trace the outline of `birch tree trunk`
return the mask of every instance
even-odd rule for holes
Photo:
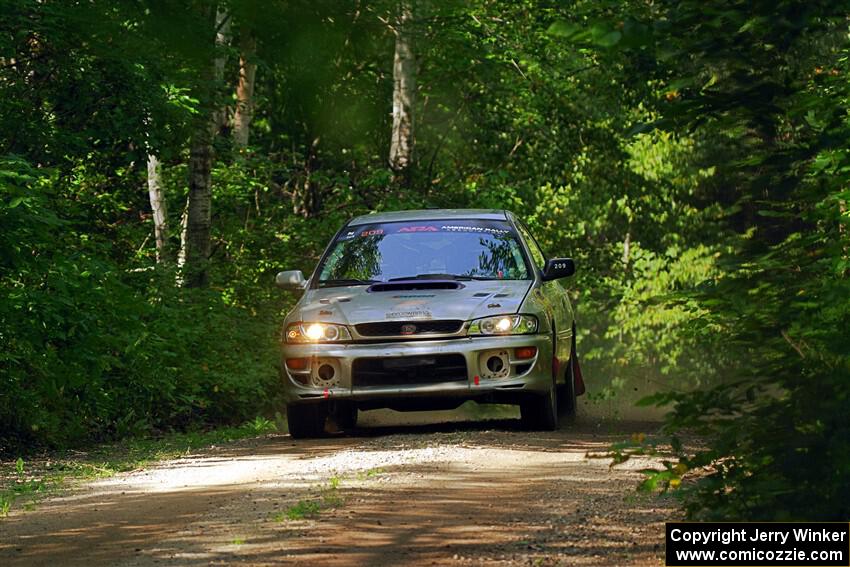
[[[186,261],[186,244],[188,237],[188,198],[184,205],[180,221],[180,246],[177,257],[178,277],[178,285],[183,286],[182,271]]]
[[[156,247],[156,259],[157,263],[161,263],[165,261],[167,257],[167,237],[168,239],[166,201],[162,189],[160,173],[160,164],[158,158],[152,153],[148,153],[147,160],[147,178],[149,198],[153,216]]]
[[[253,96],[257,66],[253,59],[256,52],[256,39],[251,29],[245,26],[241,32],[240,46],[241,50],[240,55],[239,77],[236,92],[237,101],[234,118],[233,135],[234,146],[239,150],[243,150],[248,146],[250,135],[250,125],[253,118],[254,105]]]
[[[413,164],[414,130],[413,107],[415,100],[416,83],[412,31],[413,17],[412,0],[399,0],[399,11],[394,28],[395,36],[395,48],[393,70],[393,120],[389,162],[391,169],[407,184],[410,180],[410,170]]]
[[[216,56],[211,63],[207,84],[201,86],[206,90],[204,104],[206,111],[201,113],[196,122],[191,142],[188,168],[189,172],[189,189],[186,221],[185,238],[181,244],[181,255],[186,259],[183,268],[183,284],[187,287],[202,287],[208,284],[208,266],[211,250],[211,199],[212,195],[211,176],[213,157],[213,139],[221,124],[223,112],[216,107],[216,93],[223,76],[225,61],[223,56]],[[220,47],[227,41],[229,28],[229,16],[225,11],[217,9],[214,18],[216,32],[215,41],[216,47]]]
[[[217,93],[221,92],[222,82],[227,61],[227,57],[220,51],[231,43],[231,15],[220,4],[215,13],[215,27],[216,31],[215,40],[215,45],[219,55],[214,59],[213,72],[213,92]],[[225,127],[228,123],[229,107],[226,105],[216,105],[213,111],[212,132],[212,136],[215,137],[221,129]]]

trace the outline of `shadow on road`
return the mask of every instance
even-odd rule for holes
[[[256,565],[319,563],[324,565],[437,564],[456,562],[455,556],[478,562],[620,565],[659,561],[664,519],[671,519],[670,504],[637,496],[633,489],[639,477],[633,471],[609,469],[607,462],[586,458],[587,452],[603,449],[634,432],[654,432],[658,424],[585,421],[553,432],[523,432],[516,418],[385,425],[375,423],[320,439],[296,441],[283,433],[218,447],[144,471],[97,482],[65,496],[43,502],[34,512],[18,512],[0,523],[0,565],[155,565],[162,564],[199,565],[245,563]],[[305,502],[318,502],[319,511],[302,519],[288,517],[287,512]],[[342,486],[327,506],[328,479],[336,477]]]

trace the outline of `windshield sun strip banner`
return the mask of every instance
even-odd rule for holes
[[[418,221],[384,223],[360,226],[347,230],[339,236],[337,240],[341,241],[380,236],[391,234],[434,233],[468,233],[487,234],[495,236],[506,236],[514,233],[508,222],[467,220],[456,220],[454,221],[430,221],[426,222]]]

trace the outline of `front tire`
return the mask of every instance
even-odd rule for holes
[[[287,405],[287,422],[290,435],[294,438],[298,439],[318,437],[324,434],[326,420],[328,413],[327,407],[321,403],[313,403],[315,404],[293,405]]]
[[[547,394],[535,396],[524,401],[520,405],[521,420],[523,424],[527,429],[536,430],[555,431],[558,426],[557,398],[555,386],[553,382]]]

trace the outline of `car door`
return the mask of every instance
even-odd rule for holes
[[[569,360],[572,341],[574,316],[573,310],[567,293],[561,280],[550,280],[541,284],[537,291],[540,295],[541,302],[545,304],[552,318],[556,334],[556,356],[563,363]],[[517,227],[528,248],[533,262],[541,277],[548,259],[539,245],[524,223],[517,220]]]

